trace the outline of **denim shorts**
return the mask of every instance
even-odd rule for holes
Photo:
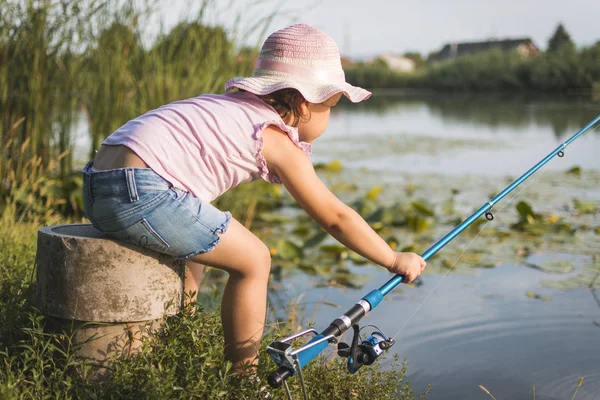
[[[151,169],[137,168],[125,168],[102,171],[92,170],[92,161],[83,168],[83,200],[84,212],[95,228],[104,233],[106,237],[142,248],[170,255],[176,258],[186,258],[212,250],[220,241],[219,233],[225,233],[231,219],[231,214],[217,209],[208,202],[201,201],[188,192],[175,188]]]

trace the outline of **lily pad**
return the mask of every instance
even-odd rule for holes
[[[564,291],[572,290],[578,288],[580,285],[576,281],[567,279],[565,280],[543,280],[539,283],[543,286],[547,288]]]
[[[347,251],[347,248],[343,246],[335,244],[331,244],[333,245],[326,245],[320,246],[320,248],[323,252],[332,253],[337,255],[342,254],[342,253]]]
[[[549,301],[550,299],[550,298],[546,296],[542,296],[533,292],[528,291],[526,294],[527,297],[537,299],[544,301]]]
[[[329,284],[334,285],[339,285],[350,288],[359,289],[363,287],[363,285],[370,281],[371,277],[363,275],[354,274],[346,272],[338,272],[333,276],[329,282]]]
[[[335,173],[341,172],[342,168],[342,164],[340,160],[335,160],[325,164],[321,163],[322,164],[317,164],[314,166],[315,170],[320,170],[330,172],[337,172]]]
[[[594,214],[599,211],[600,206],[596,203],[595,202],[583,201],[576,199],[573,200],[575,210],[582,214]]]
[[[322,230],[317,233],[309,238],[304,244],[304,247],[308,248],[312,248],[320,243],[328,237],[328,233]]]
[[[526,222],[531,223],[535,222],[535,220],[539,218],[539,215],[534,212],[532,207],[526,202],[522,201],[517,204],[516,209],[520,217],[521,222],[522,221],[528,221]]]
[[[418,212],[419,214],[430,217],[436,216],[430,205],[425,202],[426,201],[420,200],[422,201],[413,201],[411,204],[414,210]]]
[[[309,224],[298,224],[294,230],[293,229],[292,233],[300,237],[305,237],[309,235],[312,231],[312,230]]]
[[[542,262],[535,264],[539,269],[547,273],[560,274],[568,273],[573,271],[574,269],[572,262],[567,260],[546,260]]]
[[[366,221],[372,224],[379,222],[382,222],[384,215],[385,210],[384,207],[379,207],[372,213],[365,218]]]
[[[258,214],[258,219],[262,220],[262,221],[274,224],[277,223],[285,223],[289,221],[289,218],[286,217],[280,214],[273,213],[267,212],[260,212],[262,213]]]
[[[575,175],[577,176],[581,176],[581,169],[579,166],[575,166],[564,172],[567,174]]]
[[[340,181],[335,182],[328,185],[331,190],[336,193],[347,192],[351,192],[355,191],[359,188],[356,184],[348,182],[344,180],[340,180]]]
[[[382,190],[382,186],[380,185],[378,185],[374,187],[368,192],[367,191],[366,198],[367,198],[371,200],[376,200],[379,196]]]
[[[357,253],[353,251],[348,251],[348,255],[350,260],[355,264],[358,265],[362,265],[370,263],[371,262]]]
[[[284,260],[292,260],[296,258],[301,258],[303,254],[302,248],[301,248],[293,242],[289,240],[282,239],[276,242],[275,248],[275,252],[274,256],[275,256]]]
[[[326,275],[330,272],[331,268],[326,266],[311,264],[310,264],[303,263],[298,266],[302,271],[312,275]]]
[[[412,215],[407,217],[407,225],[410,230],[414,233],[418,233],[426,231],[430,226],[430,220],[419,215]]]

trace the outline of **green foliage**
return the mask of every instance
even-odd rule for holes
[[[415,62],[415,66],[416,68],[420,68],[425,65],[426,62],[422,55],[418,52],[410,52],[410,51],[404,53],[404,57],[408,58],[414,61]]]
[[[448,90],[494,90],[519,89],[521,84],[511,72],[523,61],[519,55],[511,52],[507,53],[499,50],[490,50],[492,51],[470,55],[447,61],[433,64],[428,71],[426,80],[436,87]]]
[[[600,103],[600,81],[596,82],[594,82],[592,86],[592,100],[595,102]]]
[[[577,50],[570,40],[556,39],[563,44],[534,58],[525,58],[517,52],[504,52],[498,49],[467,55],[454,59],[431,63],[417,72],[409,73],[400,73],[381,67],[364,65],[346,68],[347,79],[353,84],[374,89],[424,88],[445,91],[482,92],[555,92],[578,91],[597,92],[600,79],[600,42],[592,46]]]
[[[564,27],[562,23],[557,26],[557,27],[551,38],[549,39],[548,46],[548,52],[554,52],[566,48],[573,49],[575,46],[570,36]]]
[[[379,57],[376,58],[368,65],[376,68],[389,69],[389,66],[387,62],[383,58]]]
[[[578,212],[582,214],[595,214],[600,211],[600,202],[584,201],[585,200],[573,199],[574,209]]]
[[[555,52],[543,54],[533,59],[524,59],[516,53],[503,53],[499,51],[493,51],[462,57],[456,60],[433,64],[428,71],[427,80],[431,87],[445,90],[478,91],[484,90],[505,91],[528,91],[557,92],[578,89],[590,88],[594,80],[600,78],[600,74],[597,66],[600,62],[600,54],[588,49],[579,52],[569,47],[563,47]]]
[[[295,331],[299,322],[297,305],[286,312],[291,317],[268,326],[263,342],[258,371],[259,381],[232,374],[231,364],[223,360],[223,333],[219,312],[205,312],[199,304],[189,306],[176,315],[168,318],[154,341],[145,343],[140,355],[115,361],[110,370],[110,378],[100,382],[94,380],[95,367],[77,357],[77,346],[72,342],[72,331],[50,334],[44,330],[45,320],[33,307],[35,277],[34,267],[36,232],[40,225],[27,223],[15,224],[13,218],[3,213],[0,221],[0,399],[65,399],[69,398],[108,399],[262,399],[268,392],[275,398],[282,398],[284,390],[271,390],[266,383],[266,377],[275,367],[267,356],[264,346]],[[310,398],[354,399],[359,398],[384,399],[414,399],[411,390],[404,378],[406,366],[400,365],[397,359],[383,372],[378,364],[364,367],[357,375],[348,374],[343,359],[332,360],[324,355],[316,359],[303,369]],[[298,378],[293,376],[289,381],[295,399],[301,395]],[[324,354],[331,354],[334,349],[328,349]]]
[[[520,201],[515,207],[518,214],[518,221],[510,226],[516,230],[526,232],[535,235],[543,235],[552,232],[556,233],[560,232],[565,233],[574,233],[574,228],[570,225],[562,221],[557,216],[552,216],[546,217],[540,213],[535,212],[530,204],[524,201]]]
[[[519,215],[519,220],[525,222],[529,223],[533,223],[540,219],[540,215],[536,214],[528,203],[524,201],[520,201],[516,206],[517,211]]]
[[[27,312],[31,306],[30,301],[34,291],[33,283],[34,279],[35,240],[37,233],[37,224],[21,224],[15,223],[14,214],[7,209],[0,217],[0,352],[7,343],[16,343],[22,336],[21,328],[28,323]]]
[[[578,89],[591,88],[593,72],[593,62],[588,64],[582,60],[581,54],[572,48],[567,46],[563,46],[555,51],[546,53],[537,58],[535,62],[530,64],[528,69],[523,68],[523,74],[527,77],[529,84],[532,88],[544,91],[564,91]]]
[[[303,249],[293,242],[292,240],[281,239],[276,242],[275,249],[275,257],[280,258],[284,260],[297,260],[298,263],[303,254]]]
[[[564,172],[567,174],[573,175],[579,177],[581,176],[581,169],[579,166],[575,166]]]
[[[315,170],[319,171],[322,170],[322,171],[338,173],[342,171],[342,164],[340,160],[335,160],[326,164],[320,163],[322,164],[315,164],[314,166]]]
[[[243,222],[244,226],[248,228],[254,225],[258,229],[268,224],[285,220],[285,218],[273,212],[279,208],[287,204],[292,200],[283,196],[283,192],[281,186],[267,183],[266,181],[261,180],[252,183],[239,185],[218,198],[213,204],[218,208],[224,210],[229,210],[235,218]]]
[[[104,138],[129,120],[163,104],[205,93],[221,92],[224,84],[231,76],[251,74],[253,59],[248,49],[244,49],[242,58],[237,56],[233,37],[221,27],[208,25],[202,15],[214,5],[215,1],[202,2],[198,15],[180,23],[169,32],[160,32],[154,43],[144,44],[142,39],[149,36],[147,31],[157,11],[153,0],[114,2],[110,0],[46,1],[23,1],[9,0],[3,3],[0,15],[0,140],[3,144],[0,154],[0,176],[7,177],[0,186],[0,202],[17,195],[15,191],[26,185],[22,179],[36,180],[40,175],[31,175],[32,170],[27,164],[31,159],[52,179],[56,178],[54,196],[62,202],[61,211],[77,215],[82,211],[76,194],[79,189],[72,173],[73,168],[92,158]],[[72,131],[79,116],[84,117],[89,129],[90,147],[85,154],[74,154]],[[253,22],[254,29],[259,29],[266,20]]]
[[[345,68],[346,77],[347,81],[354,85],[373,89],[380,88],[398,88],[417,87],[423,82],[421,73],[400,73],[393,71],[386,67],[376,66],[372,67],[368,66],[354,66]]]
[[[60,218],[60,210],[64,210],[67,201],[72,210],[81,209],[81,174],[71,174],[62,182],[73,187],[66,199],[63,199],[63,188],[58,180],[52,177],[56,175],[57,166],[61,161],[60,157],[50,162],[47,167],[44,167],[41,157],[34,157],[23,163],[19,174],[14,170],[10,170],[8,174],[4,179],[11,189],[9,195],[0,202],[0,214],[2,214],[2,221],[34,222],[40,224],[50,224]],[[27,146],[21,146],[21,157],[26,157]]]
[[[0,177],[12,177],[0,184],[0,199],[10,194],[14,184],[20,185],[19,179],[24,176],[34,180],[38,177],[25,174],[29,160],[39,161],[45,170],[52,161],[61,160],[56,175],[60,177],[59,183],[67,185],[72,159],[68,152],[71,148],[69,130],[73,122],[81,73],[81,63],[75,53],[89,28],[89,21],[97,7],[101,5],[101,1],[88,1],[89,8],[83,9],[74,2],[64,0],[55,2],[47,1],[4,1],[0,15],[0,140],[2,147],[0,151]]]
[[[600,62],[597,61],[600,60],[600,41],[594,45],[581,51],[581,58],[583,63],[588,66],[588,70],[589,72],[592,90],[592,100],[600,103]]]
[[[134,10],[128,21],[121,22],[118,15],[112,16],[112,23],[101,32],[96,43],[92,43],[84,61],[88,78],[86,84],[82,89],[82,106],[88,119],[92,140],[89,157],[93,159],[93,151],[99,148],[101,141],[109,134],[129,120],[169,102],[199,95],[203,93],[217,93],[222,91],[223,85],[230,77],[250,72],[248,62],[237,62],[233,43],[223,28],[206,26],[199,21],[181,22],[167,33],[162,33],[148,50],[140,42],[145,32],[143,24],[136,22],[145,16]]]

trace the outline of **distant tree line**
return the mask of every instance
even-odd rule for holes
[[[423,63],[421,67],[410,73],[402,73],[390,70],[386,65],[379,62],[372,65],[364,64],[345,68],[347,77],[351,83],[373,89],[382,88],[390,89],[413,88],[420,88],[447,91],[528,91],[551,92],[600,92],[600,41],[591,46],[578,49],[561,23],[548,42],[548,49],[537,57],[526,58],[514,51],[507,52],[499,50],[492,50],[436,62]]]

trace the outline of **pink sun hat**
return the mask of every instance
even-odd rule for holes
[[[272,33],[264,43],[260,52],[252,77],[236,77],[229,80],[225,85],[225,90],[237,88],[259,95],[264,95],[286,88],[293,88],[299,91],[308,102],[315,103],[320,103],[341,92],[351,101],[356,103],[371,97],[371,92],[359,87],[353,86],[346,82],[338,46],[332,38],[323,32],[307,24],[297,24]]]

